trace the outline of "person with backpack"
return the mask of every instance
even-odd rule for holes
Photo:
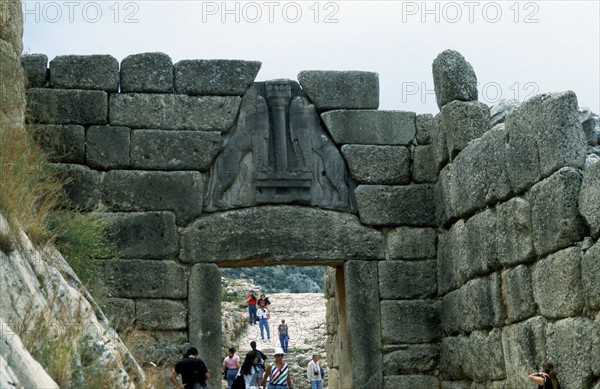
[[[257,351],[250,351],[246,356],[244,362],[241,367],[235,380],[234,381],[231,389],[260,389],[261,382],[262,376],[256,365],[258,364],[259,358]]]
[[[202,359],[198,358],[198,350],[194,347],[190,347],[186,352],[182,360],[177,363],[170,377],[170,381],[179,389],[199,389],[207,387],[206,381],[210,380],[210,374],[206,365]],[[182,385],[177,380],[177,375],[182,375]]]
[[[258,359],[256,366],[260,373],[261,378],[265,370],[265,365],[264,365],[267,359],[267,356],[255,347],[257,346],[255,341],[251,341],[250,345],[252,350],[253,351],[257,353]]]
[[[561,389],[560,385],[558,381],[556,371],[555,371],[553,362],[547,360],[543,362],[542,367],[539,372],[528,375],[528,379],[538,385],[538,389]]]

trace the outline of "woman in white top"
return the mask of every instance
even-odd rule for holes
[[[257,351],[251,351],[247,353],[243,364],[242,365],[240,374],[242,374],[244,378],[245,384],[246,389],[259,389],[261,382],[261,373],[256,367],[257,362],[258,364],[259,358]]]

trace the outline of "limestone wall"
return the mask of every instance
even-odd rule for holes
[[[174,64],[162,53],[137,54],[118,62],[110,56],[70,56],[55,58],[49,65],[42,54],[23,58],[28,78],[28,120],[42,142],[74,180],[68,187],[71,205],[86,211],[98,208],[116,218],[115,237],[122,251],[121,258],[106,258],[101,270],[112,296],[106,308],[115,316],[135,318],[155,343],[153,348],[174,354],[176,346],[190,342],[198,346],[213,370],[220,368],[220,317],[214,313],[220,297],[219,266],[262,266],[279,263],[328,265],[336,269],[327,282],[329,340],[327,347],[330,387],[449,388],[526,388],[526,373],[535,370],[545,356],[555,359],[564,388],[591,388],[600,375],[600,316],[600,250],[596,242],[600,234],[600,163],[585,169],[586,139],[577,117],[577,99],[572,92],[536,96],[508,116],[505,123],[490,128],[490,109],[477,101],[475,71],[458,53],[447,51],[435,59],[433,68],[440,113],[435,115],[378,110],[379,79],[374,72],[301,71],[291,91],[307,98],[320,114],[321,124],[348,168],[348,187],[357,211],[288,203],[206,210],[206,195],[215,179],[215,164],[245,115],[261,108],[243,106],[260,65],[256,62],[187,60]],[[230,190],[248,190],[236,182]]]

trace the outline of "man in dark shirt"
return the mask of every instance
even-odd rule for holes
[[[185,354],[183,359],[176,364],[175,368],[170,377],[171,382],[178,388],[191,389],[206,388],[206,383],[210,378],[210,374],[204,362],[198,356],[198,350],[194,347],[190,347]],[[183,385],[179,384],[176,378],[181,373]]]

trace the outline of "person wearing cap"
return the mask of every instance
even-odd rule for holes
[[[256,323],[257,301],[256,297],[253,290],[250,290],[250,293],[246,296],[246,300],[248,304],[249,316],[249,323],[252,325]]]
[[[292,389],[292,382],[288,366],[283,360],[285,354],[282,348],[276,347],[274,353],[275,361],[266,368],[262,382],[267,384],[263,387],[266,389]]]
[[[322,369],[319,363],[319,354],[313,354],[313,359],[309,363],[307,367],[307,378],[311,385],[311,389],[322,389],[323,385]]]

